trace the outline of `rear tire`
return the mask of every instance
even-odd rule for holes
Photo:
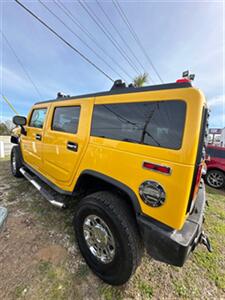
[[[210,186],[214,188],[220,189],[225,187],[225,175],[222,171],[215,169],[213,170],[209,170],[206,175],[206,181],[208,184]]]
[[[78,244],[81,252],[90,268],[104,281],[112,285],[120,285],[125,283],[135,271],[141,260],[142,254],[142,245],[135,218],[132,214],[129,207],[122,198],[111,192],[103,191],[91,194],[81,200],[77,207],[74,219],[74,227]]]
[[[17,146],[13,146],[12,150],[11,151],[11,169],[12,175],[18,178],[18,177],[22,177],[23,176],[19,170],[23,165],[22,164],[21,153],[20,155],[19,147]]]

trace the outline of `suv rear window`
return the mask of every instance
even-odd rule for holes
[[[91,133],[92,136],[107,138],[111,139],[142,144],[166,148],[179,149],[181,146],[184,127],[186,111],[186,105],[184,101],[178,100],[174,100],[170,101],[165,101],[143,102],[95,105],[93,115]]]
[[[73,133],[73,134],[77,133],[79,120],[80,112],[80,106],[68,106],[66,107],[56,107],[54,113],[52,124],[52,130],[65,132],[69,133]]]
[[[44,122],[47,109],[45,108],[41,108],[39,109],[35,109],[33,110],[31,118],[29,124],[30,127],[41,128],[43,127],[43,124]]]

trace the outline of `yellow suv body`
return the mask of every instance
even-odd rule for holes
[[[107,190],[117,193],[125,199],[134,220],[150,254],[157,259],[176,265],[182,265],[190,251],[201,238],[201,225],[203,217],[204,200],[204,185],[200,183],[205,131],[207,120],[207,110],[205,98],[199,90],[192,87],[190,83],[176,83],[140,88],[114,89],[108,92],[59,99],[37,103],[33,106],[25,122],[19,143],[21,159],[21,165],[47,183],[58,192],[73,196],[81,191],[91,191],[85,194]],[[195,217],[197,226],[193,229],[191,215],[196,205],[200,205],[199,212]],[[97,274],[109,283],[116,283],[104,277],[98,269]],[[162,240],[166,237],[170,241],[163,246]],[[178,235],[183,232],[184,237],[179,242]],[[185,235],[188,231],[189,240],[185,240]],[[95,267],[86,259],[91,267]]]

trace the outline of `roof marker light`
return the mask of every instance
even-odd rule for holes
[[[190,75],[189,70],[185,71],[182,73],[182,78],[177,80],[176,79],[176,83],[185,83],[193,81],[195,77],[195,74],[191,74]]]
[[[190,82],[192,81],[186,78],[182,78],[177,80],[176,79],[176,83],[183,83]]]

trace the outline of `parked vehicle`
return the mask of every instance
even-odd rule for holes
[[[88,264],[96,274],[106,282],[116,285],[125,283],[135,271],[141,260],[143,243],[151,256],[160,261],[177,266],[182,266],[192,250],[201,241],[210,251],[210,244],[202,229],[205,201],[204,183],[201,178],[208,112],[204,96],[198,89],[194,88],[189,80],[183,79],[175,83],[138,88],[128,87],[116,81],[111,91],[72,97],[61,97],[54,100],[35,103],[27,117],[15,116],[13,122],[21,127],[13,132],[12,142],[18,144],[12,148],[11,161],[12,174],[17,177],[24,175],[50,203],[62,208],[67,204],[56,201],[36,178],[36,176],[60,194],[66,194],[72,197],[79,195],[81,199],[77,206],[73,222],[77,240],[80,250]]]
[[[211,187],[215,188],[220,189],[225,187],[225,147],[214,146],[209,144],[206,151],[209,158],[209,159],[206,160],[207,168],[207,172],[205,177],[206,181]]]

